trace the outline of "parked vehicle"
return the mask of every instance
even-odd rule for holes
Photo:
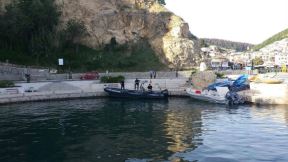
[[[86,72],[86,73],[81,75],[80,78],[82,80],[93,80],[101,78],[100,77],[98,72],[97,71],[93,71],[91,72]]]

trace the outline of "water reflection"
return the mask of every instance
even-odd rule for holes
[[[69,162],[119,162],[124,161],[129,162],[160,161],[171,160],[175,158],[181,158],[188,161],[246,161],[252,162],[265,161],[275,161],[286,162],[288,158],[287,153],[288,148],[285,142],[288,138],[287,119],[288,110],[287,106],[240,106],[231,108],[220,105],[198,102],[188,99],[172,99],[168,101],[153,101],[147,100],[139,101],[107,99],[100,99],[96,100],[82,100],[53,102],[33,103],[5,106],[0,106],[0,162],[49,162],[60,161]]]
[[[178,152],[171,157],[179,157],[187,161],[208,162],[220,161],[223,162],[240,162],[244,161],[254,162],[269,161],[286,162],[288,158],[286,151],[288,148],[285,142],[288,138],[287,119],[288,106],[258,106],[246,105],[230,109],[216,108],[218,109],[210,109],[202,111],[202,133],[199,138],[203,139],[202,144],[193,150],[185,150],[185,152]]]
[[[273,121],[281,123],[286,123],[287,126],[288,124],[288,106],[286,105],[254,105],[251,107],[251,111],[257,118],[261,119],[260,118],[265,120],[265,118],[272,119],[273,119]]]
[[[194,148],[201,144],[202,139],[196,140],[201,133],[202,126],[201,117],[202,108],[196,106],[192,108],[188,100],[178,99],[167,101],[149,101],[145,100],[141,101],[106,99],[100,100],[86,100],[39,103],[5,106],[0,109],[0,125],[2,129],[0,131],[0,147],[5,149],[0,149],[0,161],[65,161],[69,162],[96,161],[124,161],[128,159],[152,159],[155,161],[167,160],[171,155],[179,151],[183,151],[189,148]]]

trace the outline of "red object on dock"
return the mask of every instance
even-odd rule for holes
[[[82,75],[81,75],[80,79],[83,80],[90,80],[99,79],[99,73],[95,71],[91,71],[93,72],[88,72]]]

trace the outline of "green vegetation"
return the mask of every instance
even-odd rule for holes
[[[54,0],[21,0],[17,1],[13,1],[13,3],[6,6],[6,12],[0,16],[0,45],[1,49],[5,49],[7,51],[14,51],[21,52],[22,55],[27,55],[23,57],[29,57],[34,58],[37,64],[41,57],[47,57],[51,54],[54,44],[56,34],[55,29],[58,24],[60,13],[54,3]]]
[[[163,5],[167,5],[166,4],[165,0],[158,0],[158,3]]]
[[[78,20],[76,19],[72,19],[71,21],[70,19],[66,25],[66,29],[65,27],[63,34],[64,32],[66,40],[69,44],[73,44],[75,43],[75,53],[77,55],[79,51],[79,44],[78,44],[74,42],[78,42],[82,36],[86,35],[87,34],[87,30],[83,22],[83,21]]]
[[[26,65],[39,65],[47,67],[52,67],[57,68],[57,58],[64,58],[64,70],[70,69],[76,72],[93,71],[91,70],[104,71],[108,70],[111,71],[147,71],[153,69],[158,70],[162,70],[166,68],[165,64],[160,63],[159,59],[149,45],[147,41],[144,40],[134,44],[124,45],[117,45],[114,49],[109,45],[102,49],[95,50],[85,46],[79,45],[78,54],[75,54],[75,44],[67,44],[62,50],[56,51],[53,55],[49,55],[49,57],[42,57],[38,59],[38,64],[36,64],[36,58],[27,55],[21,51],[14,51],[6,49],[0,49],[0,60],[3,61],[8,60],[12,63]]]
[[[68,21],[63,30],[56,30],[60,17],[60,12],[54,2],[54,0],[17,0],[6,7],[6,12],[0,16],[0,61],[5,62],[7,59],[11,63],[24,65],[41,66],[57,68],[57,62],[58,58],[64,58],[64,66],[62,70],[71,70],[75,72],[79,72],[95,70],[100,71],[146,71],[151,69],[160,70],[167,67],[160,63],[159,59],[146,40],[142,39],[135,43],[129,42],[123,45],[119,45],[116,40],[116,38],[112,38],[109,44],[104,45],[98,49],[91,49],[78,43],[81,37],[85,36],[88,33],[84,23],[80,20],[74,19]]]
[[[118,83],[125,80],[125,77],[120,75],[116,77],[108,76],[101,77],[100,81],[102,82],[100,83]]]
[[[1,80],[0,83],[0,88],[5,88],[14,87],[15,86],[13,82],[11,81]]]
[[[116,45],[112,43],[107,45],[102,49],[94,50],[90,48],[80,45],[78,54],[74,54],[75,52],[74,45],[68,46],[63,50],[56,54],[56,57],[52,60],[57,60],[57,58],[64,58],[64,66],[65,70],[70,68],[76,72],[97,70],[98,71],[104,71],[108,70],[112,72],[115,71],[147,71],[151,69],[160,70],[165,68],[165,65],[161,64],[158,58],[154,52],[149,45],[147,41],[144,40],[137,43],[132,43],[121,45]],[[49,63],[52,64],[53,62]]]
[[[219,47],[229,49],[233,49],[240,52],[243,51],[245,51],[250,48],[254,46],[254,45],[248,43],[236,42],[226,40],[216,39],[210,39],[202,38],[204,39],[200,39],[200,46],[202,47],[206,47],[210,45],[214,45]]]
[[[257,51],[258,50],[259,50],[264,47],[277,41],[279,41],[283,39],[288,38],[288,29],[287,29],[283,31],[279,33],[278,33],[275,35],[266,40],[262,43],[258,45],[257,45],[252,49]]]
[[[252,60],[254,65],[256,66],[259,65],[263,65],[264,63],[263,59],[261,57],[257,57]]]
[[[197,73],[198,71],[198,69],[194,68],[191,69],[192,73],[191,71],[191,76]]]
[[[216,77],[220,79],[225,78],[225,74],[221,73],[215,72]]]

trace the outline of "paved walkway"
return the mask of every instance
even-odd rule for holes
[[[107,84],[99,83],[99,81],[64,81],[62,82],[48,82],[26,83],[20,83],[16,84],[17,88],[11,88],[1,89],[0,94],[0,104],[7,103],[23,102],[34,101],[51,100],[64,99],[81,98],[92,97],[104,97],[108,95],[104,92],[104,88],[109,85],[118,87],[121,85],[117,83]],[[147,81],[146,86],[151,82],[152,86],[153,86],[153,90],[159,90],[168,89],[170,96],[186,96],[185,89],[190,86],[186,79],[141,79],[141,81]],[[128,89],[134,89],[134,79],[126,79],[125,82],[125,87]],[[32,91],[34,92],[25,92],[28,90]]]
[[[67,99],[74,98],[97,97],[103,97],[107,95],[104,91],[105,87],[110,85],[118,87],[121,86],[117,83],[111,84],[103,84],[98,81],[100,80],[94,80],[92,81],[55,81],[28,83],[17,83],[15,88],[0,89],[0,103],[9,103],[20,102],[48,100]],[[280,103],[279,97],[287,98],[287,82],[285,84],[275,85],[255,84],[254,89],[258,91],[257,98],[253,97],[257,94],[247,93],[251,100],[256,103],[277,104],[283,104],[284,99],[282,99]],[[143,81],[151,82],[154,90],[159,90],[168,89],[171,96],[187,96],[185,89],[191,86],[186,78],[162,79],[145,79],[139,79]],[[125,79],[125,87],[128,89],[134,89],[134,79]],[[279,73],[274,77],[284,79],[288,81],[288,73]],[[36,91],[34,92],[24,92],[28,90]],[[273,73],[267,75],[273,76],[275,74]],[[268,99],[266,93],[270,93]],[[277,93],[277,96],[272,94]]]

